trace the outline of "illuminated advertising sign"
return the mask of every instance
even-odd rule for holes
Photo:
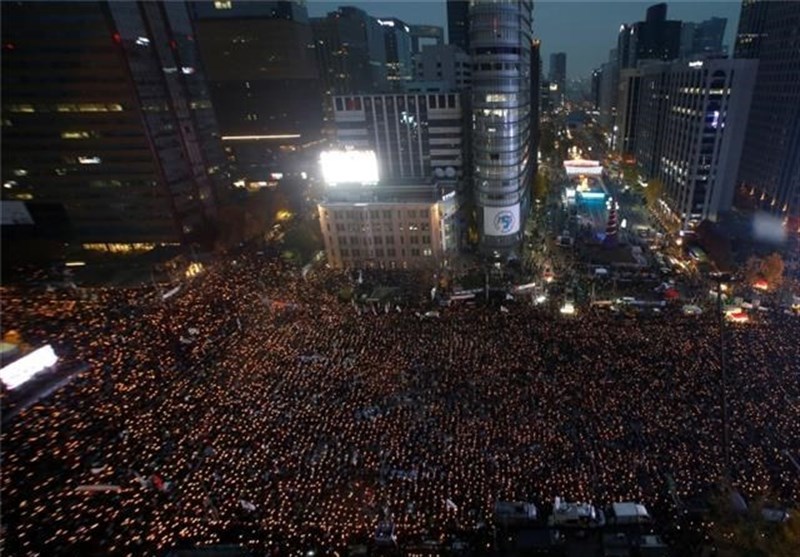
[[[574,159],[570,160],[564,161],[564,166],[567,176],[582,175],[602,175],[603,169],[599,161],[594,160]]]
[[[26,382],[34,376],[52,366],[57,362],[57,357],[53,349],[49,344],[36,350],[0,369],[0,378],[7,388],[13,390]]]
[[[335,186],[341,184],[349,184],[372,185],[377,184],[379,180],[377,159],[374,151],[368,150],[347,150],[343,151],[326,151],[321,154],[320,161],[322,168],[323,179],[328,186]]]
[[[519,205],[513,205],[508,207],[484,207],[484,234],[488,236],[508,236],[518,233],[520,228],[520,214]]]

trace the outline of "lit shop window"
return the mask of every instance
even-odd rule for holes
[[[78,156],[78,162],[85,165],[94,164],[101,164],[101,158],[97,156]]]
[[[85,131],[66,131],[61,133],[61,139],[86,139],[90,138],[90,133]]]
[[[232,9],[232,2],[229,0],[224,0],[222,1],[215,1],[214,4],[215,9],[220,10],[227,10]]]

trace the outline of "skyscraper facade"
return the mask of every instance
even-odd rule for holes
[[[764,36],[765,31],[764,27],[770,2],[763,0],[742,0],[739,22],[734,50],[734,56],[737,58],[758,58],[761,41]]]
[[[723,56],[726,50],[723,44],[724,35],[727,22],[725,18],[713,17],[700,23],[683,22],[681,30],[681,37],[680,56],[685,59],[691,57]]]
[[[563,99],[565,94],[566,78],[566,53],[561,52],[551,54],[550,58],[549,75],[549,80],[551,84],[555,83],[558,87],[558,96]]]
[[[637,159],[646,164],[639,167],[648,178],[657,177],[664,183],[664,195],[671,217],[683,228],[690,228],[705,219],[714,220],[730,208],[735,190],[736,177],[756,74],[757,62],[751,60],[709,59],[705,61],[662,63],[641,66],[641,94],[645,97],[640,104],[638,120],[645,139],[637,138]]]
[[[412,39],[409,26],[397,18],[378,18],[378,23],[382,26],[385,40],[386,66],[388,84],[392,89],[401,90],[403,83],[411,80],[414,72],[412,57]]]
[[[667,20],[667,4],[661,3],[648,8],[645,22],[636,22],[633,26],[631,49],[634,55],[628,62],[628,67],[634,67],[640,60],[660,60],[667,61],[677,59],[680,53],[681,33],[681,21]]]
[[[469,1],[465,0],[447,0],[448,43],[458,46],[465,52],[469,52],[470,43],[469,22]]]
[[[135,246],[190,242],[198,237],[215,213],[218,197],[229,179],[212,105],[194,39],[195,32],[185,3],[54,2],[50,3],[3,3],[2,116],[3,198],[60,207],[68,219],[75,240],[90,248],[123,250]]]
[[[416,69],[415,74],[415,79],[422,82],[439,83],[442,89],[449,91],[454,90],[461,90],[471,85],[472,67],[470,57],[457,46],[449,45],[427,45],[423,47],[422,52],[415,56]]]
[[[334,113],[337,141],[342,147],[374,150],[377,156],[381,180],[391,181],[424,180],[436,177],[454,180],[461,178],[464,168],[463,151],[462,100],[460,93],[451,92],[439,94],[395,94],[340,96],[334,97]]]
[[[412,43],[412,54],[416,54],[421,52],[424,46],[433,45],[439,46],[444,44],[444,35],[442,27],[427,25],[409,25]]]
[[[478,209],[480,252],[489,255],[513,255],[519,251],[526,216],[529,209],[530,157],[530,129],[531,80],[530,74],[532,4],[530,0],[514,0],[505,2],[474,2],[470,9],[470,52],[473,60],[472,93],[472,143],[474,200]]]
[[[281,168],[280,151],[281,145],[300,145],[319,140],[322,136],[323,119],[322,84],[317,68],[311,30],[305,6],[297,2],[283,1],[260,2],[195,2],[190,4],[196,19],[196,36],[225,146],[235,160],[238,177],[256,181],[265,181],[269,173]]]
[[[741,41],[737,42],[737,49],[740,53],[759,58],[758,71],[739,173],[739,183],[751,190],[764,209],[780,214],[800,215],[800,85],[798,79],[800,69],[800,2],[764,2],[765,7],[758,7],[762,3],[742,2],[742,20],[764,14],[755,27],[746,27],[747,33],[742,34],[743,28],[739,28]]]
[[[618,140],[615,148],[622,154],[627,157],[634,155],[636,144],[637,120],[640,93],[641,73],[640,68],[627,68],[620,71],[617,95],[618,103],[617,134]]]

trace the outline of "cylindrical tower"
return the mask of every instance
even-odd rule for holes
[[[532,3],[528,0],[472,0],[470,7],[470,48],[473,66],[472,77],[472,125],[473,191],[478,213],[480,251],[485,254],[506,257],[518,255],[521,245],[525,219],[529,210],[530,160],[537,155],[530,152],[530,109],[531,105],[530,74]]]

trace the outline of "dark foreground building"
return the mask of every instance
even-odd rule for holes
[[[16,241],[55,229],[63,242],[71,238],[91,249],[121,251],[140,247],[191,242],[202,236],[215,213],[219,193],[228,179],[212,108],[193,38],[193,28],[185,3],[83,2],[2,2],[3,55],[2,60],[2,200],[26,203],[35,223],[4,228],[4,235],[13,227]]]

